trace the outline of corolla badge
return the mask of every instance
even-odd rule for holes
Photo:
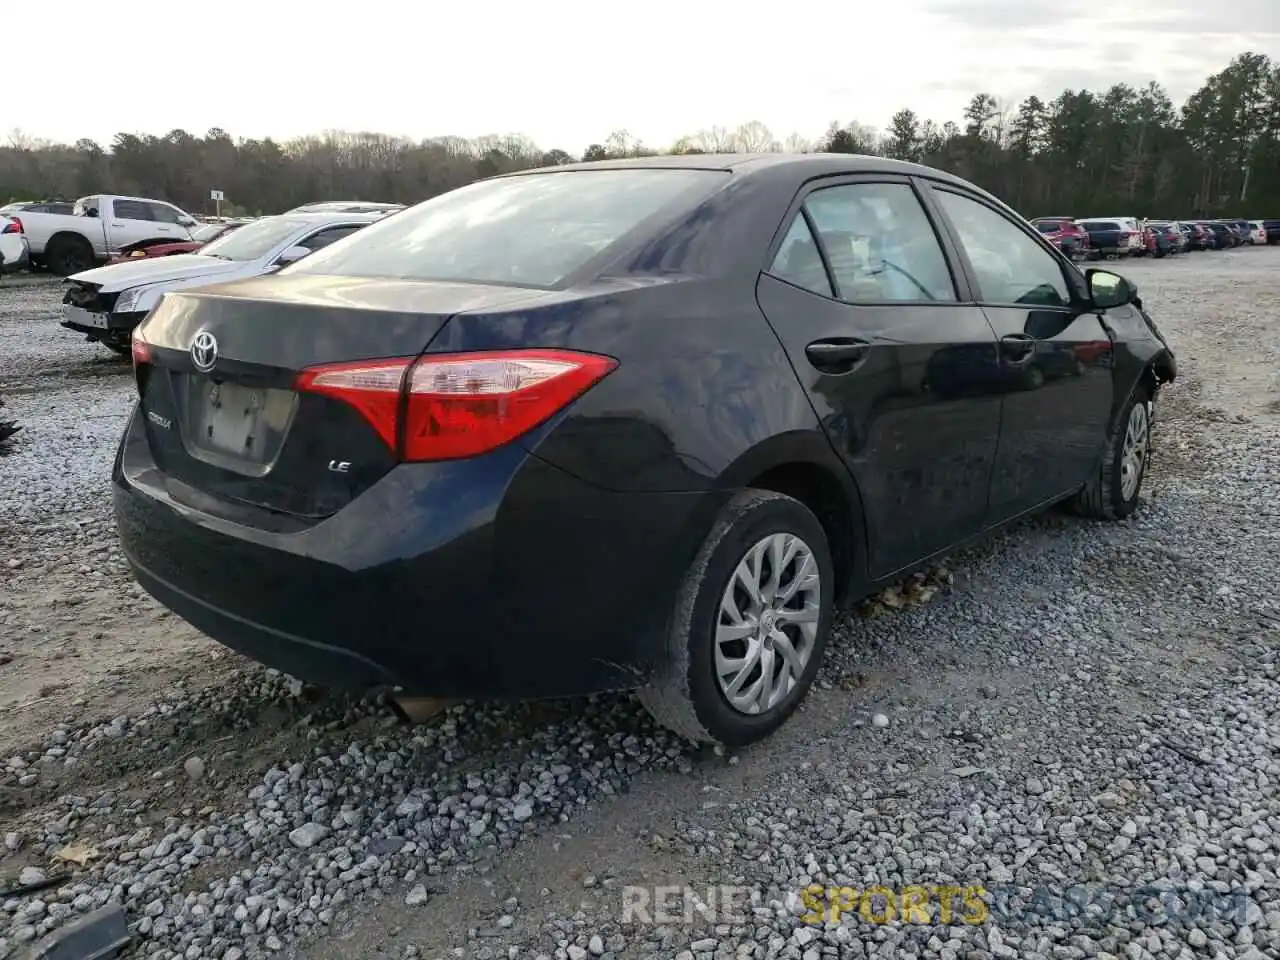
[[[201,372],[207,372],[215,366],[218,358],[218,346],[215,337],[207,331],[201,330],[193,339],[190,350],[192,361],[197,370]]]

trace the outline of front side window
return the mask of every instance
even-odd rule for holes
[[[956,298],[954,283],[937,236],[912,187],[901,183],[857,183],[819,189],[804,202],[829,263],[839,299],[849,302],[954,302]]]
[[[726,172],[691,169],[614,169],[527,174],[481,181],[444,194],[379,221],[289,267],[282,272],[412,280],[496,283],[536,287],[553,287],[639,227],[646,219],[692,208],[728,181]]]
[[[156,203],[152,203],[147,205],[150,209],[151,215],[150,219],[163,223],[174,224],[182,224],[182,219],[181,214],[174,208],[166,204]]]
[[[314,252],[335,242],[359,230],[362,226],[348,224],[324,229],[302,240],[297,244]]]
[[[954,226],[975,272],[982,300],[994,304],[1022,304],[1038,306],[1070,306],[1070,291],[1059,261],[1008,218],[983,203],[949,191],[935,188],[939,202]]]

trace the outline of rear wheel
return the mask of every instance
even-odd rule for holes
[[[1118,520],[1128,517],[1136,509],[1150,459],[1150,395],[1145,387],[1138,387],[1119,415],[1108,439],[1107,448],[1097,475],[1073,500],[1072,507],[1079,514],[1093,519]]]
[[[721,513],[689,569],[679,591],[668,630],[666,657],[649,685],[637,692],[641,701],[659,723],[690,740],[742,746],[766,737],[784,723],[807,693],[820,666],[833,616],[834,572],[825,530],[812,512],[797,500],[771,491],[747,490],[734,497]]]

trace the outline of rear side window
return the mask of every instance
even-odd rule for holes
[[[835,297],[822,257],[806,219],[802,214],[797,214],[768,272],[781,279],[796,286],[827,297]]]
[[[492,283],[551,288],[632,233],[652,217],[664,217],[691,207],[727,182],[726,172],[682,169],[614,169],[522,175],[478,182],[442,195],[391,216],[288,267],[282,272],[403,279]]]
[[[1061,228],[1057,223],[1051,223],[1041,222],[1036,224],[1036,225],[1040,233],[1049,233],[1058,232]]]
[[[1068,306],[1071,302],[1069,289],[1059,260],[1012,221],[991,207],[968,197],[934,188],[940,204],[953,225],[973,267],[983,300],[989,303],[1047,306]]]
[[[824,188],[811,193],[804,205],[830,267],[838,298],[847,302],[953,302],[957,299],[954,283],[937,236],[913,189],[905,183],[856,183]]]

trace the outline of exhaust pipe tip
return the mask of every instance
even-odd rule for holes
[[[411,696],[394,693],[386,695],[386,703],[402,724],[409,725],[419,725],[451,708],[462,700]]]

